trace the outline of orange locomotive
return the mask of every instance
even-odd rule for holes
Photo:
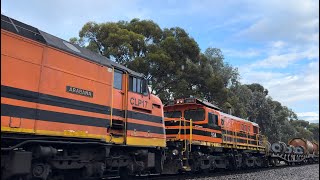
[[[146,81],[143,75],[132,71],[102,56],[85,49],[3,15],[1,15],[1,135],[2,139],[1,148],[1,157],[5,161],[1,161],[2,178],[11,178],[25,175],[42,179],[46,179],[53,175],[59,176],[64,175],[75,176],[84,172],[84,177],[101,177],[122,172],[129,174],[133,174],[137,172],[160,172],[162,167],[157,162],[161,161],[162,150],[166,145],[165,133],[163,119],[163,106],[160,99],[148,92]]]
[[[289,165],[314,163],[319,162],[318,144],[299,138],[294,138],[287,144],[283,142],[275,142],[271,144],[260,133],[258,124],[224,113],[216,106],[208,102],[194,98],[186,98],[184,99],[179,99],[170,102],[164,106],[165,120],[167,143],[166,159],[165,164],[170,164],[170,166],[165,166],[162,173],[174,174],[183,171],[201,172],[202,171],[212,171],[216,169],[226,169],[255,168],[273,166],[279,165],[281,161]]]
[[[208,102],[194,98],[187,98],[185,99],[178,99],[169,103],[164,107],[167,143],[169,149],[167,156],[172,158],[166,158],[177,168],[164,169],[169,173],[175,173],[181,170],[189,171],[210,170],[217,168],[230,168],[230,166],[235,166],[232,168],[240,168],[241,166],[252,167],[254,166],[261,167],[265,158],[265,139],[259,132],[259,128],[258,124],[221,112],[219,108]],[[236,162],[229,163],[231,158]]]

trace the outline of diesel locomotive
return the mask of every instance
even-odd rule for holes
[[[290,145],[280,142],[270,145],[260,132],[258,124],[224,113],[216,106],[208,102],[195,98],[178,99],[169,103],[164,106],[159,98],[149,92],[144,75],[133,71],[98,54],[54,36],[31,26],[1,14],[1,179],[42,179],[40,180],[102,178],[120,176],[123,180],[137,175],[160,174],[173,174],[187,172],[205,172],[220,169],[232,169],[262,167],[276,164],[282,160],[289,164],[318,162],[318,144],[303,140],[292,140]]]
[[[27,174],[31,177],[42,179],[49,179],[53,176],[67,176],[67,179],[83,177],[102,177],[122,173],[132,174],[141,173],[160,173],[163,166],[163,151],[166,146],[165,129],[163,121],[163,106],[160,99],[148,92],[146,81],[143,76],[100,55],[75,45],[23,23],[2,15],[1,20],[1,141],[1,167],[3,179]]]

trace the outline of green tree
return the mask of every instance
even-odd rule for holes
[[[289,140],[295,137],[298,137],[298,133],[295,127],[291,125],[289,121],[285,121],[284,123],[279,126],[280,131],[281,129],[279,140],[284,141],[282,142],[288,143]]]
[[[246,85],[242,85],[238,83],[238,84],[235,85],[230,87],[230,90],[228,96],[228,103],[229,101],[232,105],[233,113],[234,115],[245,119],[249,117],[248,111],[249,109],[252,96],[252,92]]]
[[[211,102],[221,107],[224,112],[228,112],[229,106],[230,105],[232,112],[237,114],[246,115],[244,110],[235,105],[238,101],[238,97],[232,95],[232,93],[229,88],[238,84],[239,75],[237,69],[224,62],[224,57],[221,50],[217,48],[207,48],[204,53],[204,54],[200,56],[200,61],[198,66],[199,68],[197,77],[192,79],[197,88],[197,94],[202,98],[206,99]]]
[[[312,140],[313,140],[319,143],[319,124],[317,123],[310,123],[307,127],[308,130],[313,133],[313,135]]]
[[[126,66],[131,69],[144,74],[152,80],[152,90],[155,94],[160,96],[164,102],[168,101],[171,96],[178,97],[193,95],[196,88],[198,90],[196,77],[198,76],[199,72],[198,66],[200,58],[200,50],[195,40],[188,35],[184,29],[178,27],[161,29],[157,24],[150,20],[146,20],[132,19],[130,22],[124,21],[101,23],[89,22],[84,25],[79,33],[79,38],[71,38],[70,41],[77,44],[82,45],[91,50],[99,53],[108,58]]]
[[[307,128],[309,126],[309,122],[304,120],[293,120],[295,121],[291,121],[293,126],[297,127],[301,126],[299,127]]]
[[[261,85],[257,83],[252,83],[254,84],[247,85],[250,90],[251,88],[252,92],[256,92],[256,91],[264,94],[265,96],[268,95],[268,90],[267,89],[263,89],[265,88]]]

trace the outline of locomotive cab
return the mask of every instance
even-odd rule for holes
[[[177,140],[184,140],[188,139],[194,143],[200,143],[204,141],[212,143],[221,143],[221,121],[218,107],[208,102],[199,99],[193,98],[187,98],[183,99],[178,99],[174,101],[169,102],[164,108],[164,112],[166,129],[166,135],[168,139]]]
[[[164,116],[168,121],[170,120],[172,121],[180,119],[184,119],[190,121],[192,121],[194,124],[205,125],[212,127],[221,126],[221,124],[218,119],[219,116],[218,113],[215,113],[215,110],[210,108],[210,107],[205,105],[201,100],[193,98],[188,98],[184,99],[178,99],[174,101],[169,102],[164,108]],[[207,102],[205,103],[209,104],[217,110],[219,108]]]

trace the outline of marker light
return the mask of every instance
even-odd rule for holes
[[[181,104],[185,101],[182,99],[177,99],[176,102],[176,104]]]

